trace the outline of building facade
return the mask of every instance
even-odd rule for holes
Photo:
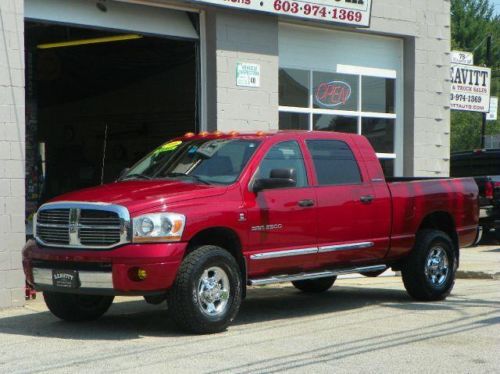
[[[361,27],[217,5],[217,1],[108,0],[3,0],[0,6],[0,308],[23,305],[24,280],[21,268],[21,249],[30,231],[30,217],[37,206],[53,196],[71,189],[113,180],[119,171],[166,138],[189,131],[246,131],[288,129],[343,131],[363,134],[372,142],[387,175],[408,176],[447,176],[449,172],[450,137],[449,79],[450,29],[450,0],[372,0],[370,27]]]

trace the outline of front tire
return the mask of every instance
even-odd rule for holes
[[[112,304],[114,297],[110,296],[84,295],[71,294],[45,291],[43,294],[45,302],[49,310],[57,317],[63,320],[71,322],[75,322],[95,320],[105,314]]]
[[[432,301],[443,300],[450,294],[455,282],[456,264],[456,258],[451,239],[446,233],[436,230],[423,230],[417,234],[415,246],[402,268],[402,276],[405,287],[410,296],[417,300],[424,301]]]
[[[326,291],[331,288],[335,281],[337,277],[333,276],[334,277],[329,277],[314,279],[309,279],[297,281],[292,282],[293,286],[302,291],[306,293],[320,293]]]
[[[169,293],[167,302],[173,319],[179,327],[188,332],[204,334],[224,331],[237,315],[242,299],[242,285],[240,269],[233,256],[227,251],[217,246],[205,245],[188,254],[182,263],[173,287]]]

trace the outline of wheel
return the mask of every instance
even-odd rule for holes
[[[308,293],[320,293],[328,290],[334,283],[337,277],[333,276],[334,277],[329,277],[314,279],[295,281],[292,282],[293,286],[302,291]]]
[[[240,269],[233,256],[227,251],[219,247],[211,245],[206,245],[200,247],[188,254],[182,263],[173,287],[169,292],[167,302],[172,316],[177,325],[185,331],[196,333],[214,333],[224,331],[237,315],[242,299],[242,285]]]
[[[417,300],[424,301],[430,301],[443,300],[450,294],[455,282],[456,262],[456,257],[453,248],[453,243],[447,234],[441,231],[435,230],[423,230],[417,234],[415,245],[410,255],[402,267],[402,276],[405,287],[410,296]]]
[[[44,291],[43,294],[45,302],[48,308],[54,315],[63,320],[73,322],[95,320],[102,316],[110,307],[113,301],[114,297],[110,296],[82,295],[62,293]]]

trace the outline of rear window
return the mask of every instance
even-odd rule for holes
[[[336,140],[307,140],[306,143],[312,157],[319,185],[334,185],[357,184],[361,184],[361,174],[356,160],[350,148],[345,142]]]

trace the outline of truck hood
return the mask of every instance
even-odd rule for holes
[[[149,211],[181,201],[203,198],[220,195],[227,190],[226,186],[207,185],[178,181],[152,180],[150,181],[136,180],[117,182],[75,191],[61,195],[49,202],[73,201],[88,202],[96,202],[116,204],[126,207],[132,215],[137,212]]]

